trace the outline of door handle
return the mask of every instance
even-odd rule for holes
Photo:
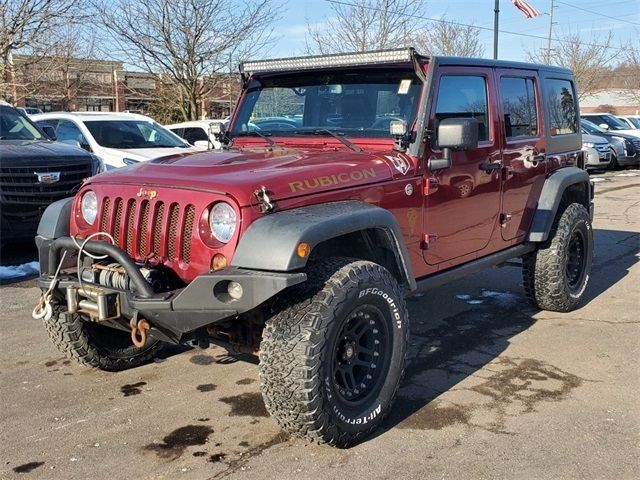
[[[501,162],[484,162],[479,165],[479,169],[480,169],[488,173],[489,172],[496,170],[501,169],[503,165],[502,164]]]

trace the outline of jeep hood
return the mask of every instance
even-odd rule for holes
[[[220,152],[206,152],[170,156],[110,171],[92,178],[88,184],[127,184],[207,191],[232,195],[241,207],[256,203],[253,192],[264,185],[275,201],[293,197],[381,182],[389,179],[399,171],[390,158],[380,154],[345,151],[309,151],[277,149],[273,151],[259,151],[251,150]],[[395,154],[396,161],[406,165],[405,174],[411,164],[407,158]]]

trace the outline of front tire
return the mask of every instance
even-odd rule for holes
[[[394,277],[384,268],[372,262],[341,258],[321,261],[310,266],[308,281],[288,293],[276,308],[276,313],[266,324],[260,351],[260,374],[262,391],[267,409],[284,430],[309,439],[342,447],[351,446],[375,430],[389,412],[403,376],[408,335],[408,317],[402,292]]]
[[[56,305],[53,309],[53,315],[48,319],[43,320],[47,332],[56,347],[69,358],[75,359],[84,365],[107,371],[120,371],[140,366],[148,362],[154,358],[162,344],[156,340],[148,339],[146,345],[140,349],[132,345],[130,335],[123,331],[101,325],[95,322],[84,320],[80,314],[70,314],[63,312],[60,306]]]
[[[593,254],[593,234],[589,214],[583,204],[571,203],[561,212],[556,220],[549,239],[534,252],[523,257],[523,281],[526,294],[531,303],[539,309],[560,312],[568,312],[573,310],[579,305],[589,280]]]

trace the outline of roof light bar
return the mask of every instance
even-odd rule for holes
[[[415,54],[414,48],[406,48],[402,49],[373,51],[360,53],[350,53],[326,55],[288,58],[257,61],[248,61],[240,64],[240,69],[241,73],[248,73],[311,69],[318,68],[325,68],[347,66],[356,66],[372,64],[407,62],[411,62]]]

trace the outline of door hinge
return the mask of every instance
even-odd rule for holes
[[[438,237],[436,234],[422,234],[422,236],[420,244],[420,248],[423,250],[428,250],[430,246],[434,244],[436,241]]]
[[[426,178],[424,181],[423,190],[423,194],[424,196],[428,196],[436,192],[438,189],[439,184],[437,179],[435,178]]]

